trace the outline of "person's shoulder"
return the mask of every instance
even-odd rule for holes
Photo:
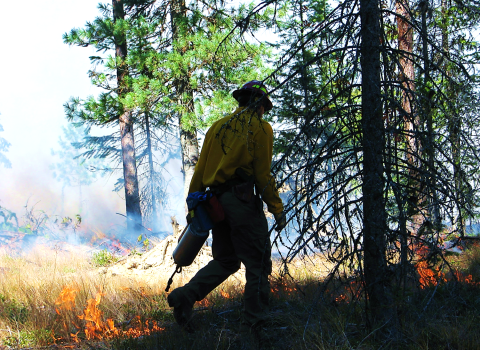
[[[265,119],[260,119],[260,123],[259,123],[262,129],[263,129],[270,134],[273,134],[273,129],[270,123],[269,122],[264,120]]]
[[[237,110],[233,112],[225,115],[219,119],[218,119],[211,124],[206,134],[206,136],[213,133],[216,134],[225,128],[225,126],[235,117]]]
[[[270,129],[272,129],[272,127],[270,123],[262,118],[261,120],[260,118],[262,126],[267,127]]]
[[[220,124],[224,124],[227,123],[234,118],[239,116],[245,112],[246,111],[239,108],[237,108],[237,109],[231,112],[226,114],[222,117],[214,122],[211,126],[212,127],[216,126]]]

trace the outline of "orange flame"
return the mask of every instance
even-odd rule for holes
[[[87,300],[87,306],[84,311],[84,315],[79,315],[78,318],[87,321],[85,331],[86,336],[88,340],[93,339],[103,339],[101,334],[108,330],[104,323],[102,319],[103,314],[102,311],[97,308],[101,300],[101,297],[105,294],[101,293],[97,293],[96,298]]]
[[[132,327],[127,330],[123,330],[116,328],[113,319],[107,319],[105,323],[103,320],[103,312],[97,308],[100,303],[103,293],[97,293],[96,298],[88,300],[86,309],[84,311],[84,315],[77,316],[87,321],[85,333],[88,340],[95,339],[109,339],[121,337],[138,337],[155,333],[166,329],[159,326],[156,321],[151,321],[147,320],[143,325],[141,321],[140,316],[136,316],[133,323],[135,327]]]
[[[278,282],[273,286],[271,287],[271,291],[274,296],[278,298],[282,295],[286,295],[290,296],[295,292],[298,290],[294,287],[293,288],[288,286],[286,282]]]
[[[427,257],[429,253],[429,249],[427,245],[422,243],[415,244],[411,242],[410,248],[420,259],[415,265],[419,278],[420,288],[423,289],[430,287],[436,286],[440,283],[447,282],[452,279],[451,277],[447,278],[446,274],[441,271],[441,267],[438,266],[432,269],[428,266]],[[456,276],[456,280],[462,283],[477,285],[480,285],[480,282],[474,282],[471,274],[466,276],[457,270],[452,273]],[[463,247],[458,246],[458,248],[463,249]]]
[[[480,282],[474,282],[473,280],[473,276],[470,274],[465,276],[464,274],[457,270],[453,272],[457,280],[458,281],[462,283],[470,284],[478,286],[480,285]]]
[[[198,301],[195,303],[202,307],[207,307],[211,304],[210,303],[207,299],[203,299],[200,301]]]
[[[363,282],[353,280],[348,284],[344,286],[344,292],[337,297],[336,296],[335,301],[339,303],[343,302],[345,303],[349,303],[354,300],[359,300],[361,296],[363,287],[364,286]]]
[[[64,287],[59,296],[55,301],[55,305],[58,305],[59,307],[55,309],[58,315],[59,314],[60,314],[62,310],[69,311],[71,311],[75,305],[75,300],[76,294],[79,290],[76,288],[68,286]]]
[[[441,282],[446,282],[445,274],[441,271],[439,266],[434,271],[429,267],[427,261],[422,260],[418,262],[415,266],[419,275],[420,288],[423,289],[427,287],[435,286]]]
[[[147,320],[142,324],[140,316],[136,316],[130,324],[128,329],[125,330],[117,328],[113,319],[108,319],[104,322],[103,313],[98,307],[102,299],[105,294],[99,292],[94,299],[87,300],[87,305],[82,315],[79,315],[78,318],[86,321],[85,332],[87,340],[99,339],[109,339],[123,337],[138,337],[155,333],[165,329],[160,327],[155,320]],[[55,310],[59,314],[63,311],[72,310],[75,305],[75,297],[78,289],[67,286],[62,291],[55,304],[60,306]],[[77,343],[81,342],[77,333],[70,333],[71,339]],[[75,328],[80,328],[72,322]]]
[[[119,240],[117,239],[112,238],[111,249],[114,251],[118,252],[122,255],[126,255],[130,253],[130,249],[123,247]]]
[[[223,298],[228,299],[232,298],[228,293],[223,291],[224,290],[220,290],[220,293]]]

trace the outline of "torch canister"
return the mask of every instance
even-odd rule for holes
[[[187,266],[191,265],[201,249],[209,235],[209,231],[201,231],[197,229],[194,224],[189,224],[185,229],[180,238],[178,244],[173,253],[174,263],[179,267]]]

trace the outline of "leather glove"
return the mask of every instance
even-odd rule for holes
[[[283,211],[280,213],[274,214],[276,225],[275,229],[278,233],[279,232],[285,227],[287,223],[286,220],[286,216],[284,212]]]

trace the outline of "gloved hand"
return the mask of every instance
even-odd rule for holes
[[[286,216],[284,212],[283,211],[280,213],[274,214],[276,225],[275,229],[278,233],[279,232],[285,227],[287,223],[286,220]]]

